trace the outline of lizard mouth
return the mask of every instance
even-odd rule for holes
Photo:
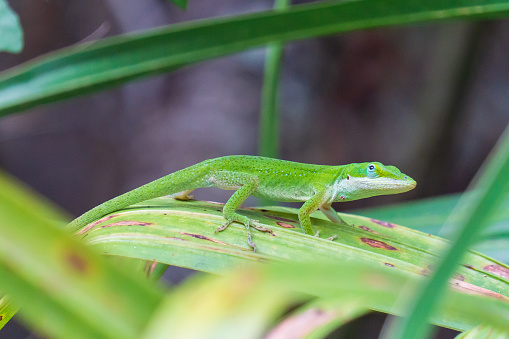
[[[409,178],[405,179],[381,178],[369,178],[363,177],[361,178],[351,178],[355,180],[350,180],[355,187],[359,190],[363,190],[375,193],[375,195],[394,194],[406,192],[411,190],[416,187],[416,183],[413,179]]]
[[[374,183],[373,182],[374,189],[378,190],[379,189],[393,192],[394,193],[401,193],[409,191],[416,187],[416,183],[412,178],[406,179],[400,179],[380,178],[376,178],[378,179],[373,179]]]

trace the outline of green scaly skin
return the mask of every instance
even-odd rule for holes
[[[256,252],[256,245],[251,241],[250,227],[265,232],[273,232],[258,225],[252,220],[235,212],[249,195],[284,202],[305,202],[299,211],[299,221],[306,234],[313,235],[310,218],[310,214],[319,209],[333,222],[346,224],[331,206],[331,202],[350,201],[380,195],[396,194],[412,190],[417,183],[394,166],[385,166],[379,162],[367,163],[355,163],[337,166],[313,165],[255,156],[237,155],[207,160],[168,175],[107,201],[90,210],[74,220],[66,227],[71,231],[76,231],[112,212],[149,199],[167,195],[171,195],[179,199],[186,199],[188,193],[197,188],[206,187],[216,187],[227,190],[236,190],[224,206],[222,213],[227,222],[215,231],[224,231],[233,221],[246,225],[248,243]]]

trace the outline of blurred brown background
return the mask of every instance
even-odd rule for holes
[[[340,164],[365,161],[378,161],[396,166],[417,180],[417,189],[408,194],[370,199],[338,206],[339,210],[454,192],[463,191],[509,121],[509,23],[506,19],[487,22],[461,22],[364,31],[290,43],[286,46],[281,88],[281,159],[322,164]],[[0,119],[0,166],[21,179],[75,216],[107,199],[164,175],[208,158],[232,154],[256,154],[261,90],[265,50],[258,49],[192,66],[173,73],[134,82],[119,88],[35,109]],[[9,0],[10,5],[20,16],[25,35],[25,50],[19,55],[0,54],[0,70],[5,70],[52,51],[85,41],[196,19],[265,10],[272,6],[272,1],[230,0],[190,0],[187,11],[183,11],[164,0],[49,0],[45,1]],[[225,202],[231,192],[210,189],[197,192],[197,198]]]

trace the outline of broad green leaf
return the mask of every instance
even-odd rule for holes
[[[458,217],[457,221],[448,221],[445,228],[457,230],[452,242],[447,249],[443,258],[437,261],[437,268],[430,281],[426,282],[416,298],[408,302],[410,317],[394,321],[388,328],[385,338],[405,339],[411,336],[416,339],[425,338],[430,330],[427,322],[433,310],[437,307],[446,288],[446,284],[462,260],[466,252],[478,239],[482,230],[487,224],[490,215],[501,205],[509,187],[509,171],[505,170],[509,167],[509,125],[481,169],[469,195],[463,195],[453,213]]]
[[[267,334],[266,339],[287,338],[293,338],[318,339],[325,338],[332,331],[356,318],[365,315],[369,311],[359,300],[355,300],[344,298],[318,298],[305,304],[294,311]]]
[[[499,17],[505,15],[509,9],[509,1],[495,0],[422,1],[414,0],[396,0],[374,1],[331,1],[293,6],[286,10],[273,11],[173,25],[169,28],[154,30],[137,35],[108,38],[87,46],[75,46],[50,55],[39,61],[27,63],[0,76],[0,115],[23,110],[42,104],[53,102],[115,86],[145,76],[171,71],[186,65],[239,52],[250,48],[259,47],[271,42],[281,42],[369,28],[455,19],[474,19]]]
[[[18,16],[16,14],[9,6],[6,0],[0,0],[0,52],[5,51],[15,53],[20,53],[23,47],[23,37],[22,30],[20,25]]]
[[[353,213],[402,225],[435,235],[439,234],[443,226],[451,214],[455,206],[458,204],[461,194],[455,194],[423,199],[409,202],[405,202],[390,206],[372,208],[358,209],[351,212]],[[506,238],[509,231],[509,194],[503,200],[501,205],[493,214],[489,216],[487,228],[482,231],[482,239],[501,239]],[[458,221],[458,216],[453,215],[451,221]],[[467,192],[467,196],[471,193]]]
[[[27,322],[49,336],[57,338],[136,338],[158,304],[163,293],[146,281],[128,275],[121,269],[107,263],[105,259],[82,243],[57,227],[56,212],[49,209],[47,204],[38,202],[30,193],[4,174],[0,175],[0,292],[8,294],[15,304],[21,306],[20,313]]]
[[[444,232],[443,227],[450,214],[460,199],[460,194],[430,198],[409,202],[404,202],[396,205],[381,207],[354,210],[353,213],[402,225],[427,233],[435,235],[440,235],[447,238],[451,236],[450,232]],[[473,247],[475,249],[489,256],[506,263],[509,263],[509,195],[504,198],[500,207],[488,217],[486,228],[482,230],[479,240]],[[452,216],[451,221],[456,222],[458,217]],[[319,213],[314,213],[317,218],[323,218]]]
[[[298,302],[305,302],[313,295],[330,300],[329,307],[337,300],[336,308],[348,301],[373,308],[388,304],[394,313],[400,314],[402,309],[401,298],[411,298],[423,277],[407,275],[403,272],[372,262],[359,263],[350,261],[323,261],[319,263],[293,263],[261,265],[253,265],[218,277],[213,275],[195,277],[168,295],[159,308],[143,337],[148,338],[164,338],[169,336],[191,338],[260,338],[286,308]],[[472,324],[481,322],[509,331],[509,302],[460,292],[450,289],[443,297],[441,307],[433,316],[433,322],[442,323],[453,320]]]
[[[343,226],[328,221],[312,218],[313,228],[319,230],[324,238],[337,233],[339,239],[333,242],[303,234],[298,223],[297,210],[292,213],[275,212],[264,209],[242,209],[241,213],[258,220],[261,224],[274,230],[274,235],[256,232],[252,236],[259,250],[254,254],[245,241],[245,226],[234,224],[224,231],[214,235],[214,230],[224,223],[221,204],[196,201],[179,201],[168,198],[160,198],[141,203],[125,210],[118,211],[78,231],[77,235],[97,250],[105,254],[124,256],[190,268],[207,272],[222,273],[233,267],[242,267],[254,262],[305,262],[342,261],[356,263],[375,263],[410,277],[429,275],[436,260],[447,244],[443,239],[385,222],[353,215],[341,214],[342,218],[353,226]],[[509,267],[475,252],[470,252],[458,269],[451,283],[458,290],[506,299],[509,295]],[[438,324],[458,329],[467,329],[478,324],[466,323],[460,319],[452,321],[446,318]],[[387,303],[374,309],[386,312],[393,312]]]
[[[509,332],[505,332],[505,333],[487,326],[481,325],[477,327],[470,330],[466,332],[462,333],[455,337],[455,339],[509,339]]]

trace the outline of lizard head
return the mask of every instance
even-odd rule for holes
[[[415,188],[416,182],[410,177],[402,172],[394,166],[386,166],[378,162],[355,163],[346,166],[344,170],[335,182],[334,187],[336,194],[334,201],[344,201],[355,200],[380,195],[388,195],[406,192]]]

